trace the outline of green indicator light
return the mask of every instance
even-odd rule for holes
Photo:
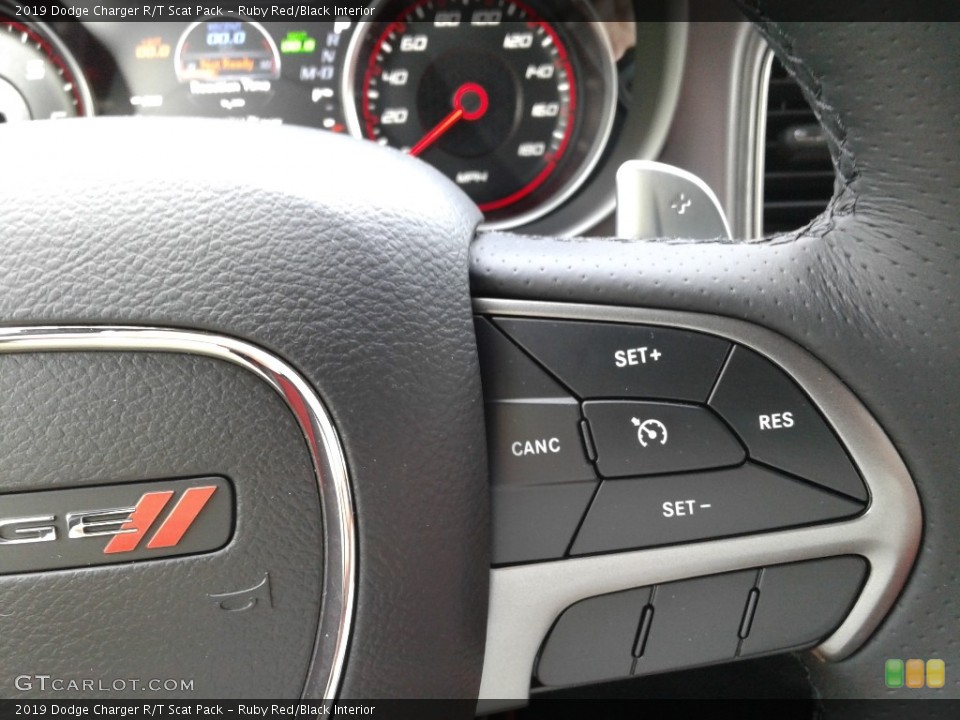
[[[901,688],[904,684],[904,662],[899,659],[888,659],[885,664],[885,683],[888,688]]]
[[[316,39],[308,36],[307,31],[290,31],[280,44],[280,50],[282,54],[300,54],[313,53],[316,48]]]

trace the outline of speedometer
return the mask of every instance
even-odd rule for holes
[[[599,23],[585,21],[586,9],[559,22],[517,0],[465,0],[455,3],[427,0],[391,12],[391,5],[381,9],[381,20],[365,24],[354,39],[349,55],[350,71],[347,79],[348,123],[355,135],[399,149],[433,164],[466,192],[485,213],[488,227],[516,226],[540,216],[565,200],[589,174],[607,140],[615,104],[615,71],[608,41]]]

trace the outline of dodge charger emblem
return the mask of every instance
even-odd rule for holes
[[[100,564],[123,560],[146,559],[213,550],[226,544],[232,529],[233,504],[232,489],[226,478],[209,478],[116,485],[0,496],[4,510],[0,520],[0,572],[15,572]]]

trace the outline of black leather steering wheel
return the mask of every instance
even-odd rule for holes
[[[481,214],[437,171],[391,150],[304,129],[240,126],[202,121],[98,120],[2,127],[5,178],[0,196],[0,322],[7,327],[55,326],[180,328],[243,340],[282,359],[302,375],[325,405],[342,443],[353,495],[357,537],[355,609],[339,691],[341,697],[477,697],[483,661],[489,569],[489,518],[482,401],[470,296],[573,302],[692,311],[736,318],[774,331],[809,349],[857,395],[889,434],[916,483],[924,514],[923,547],[902,595],[874,637],[855,656],[834,665],[810,660],[811,680],[823,697],[884,697],[879,676],[888,657],[960,656],[956,625],[960,594],[953,567],[960,543],[958,465],[960,270],[958,191],[960,187],[960,74],[956,60],[960,29],[953,23],[783,23],[794,3],[773,2],[750,8],[762,31],[803,86],[829,135],[840,183],[827,213],[796,233],[749,244],[531,238],[502,233],[476,234]],[[112,622],[116,634],[98,634],[82,651],[86,666],[117,668],[117,646],[137,625],[162,640],[151,646],[160,667],[176,667],[178,647],[161,608],[181,602],[175,573],[128,582],[117,567],[0,576],[0,599],[16,609],[19,630],[6,641],[19,661],[63,668],[78,657],[75,641],[97,622]],[[25,401],[3,408],[4,424],[38,430],[3,450],[2,493],[51,488],[105,480],[72,474],[79,458],[96,453],[117,483],[168,477],[172,466],[147,450],[162,432],[177,436],[180,457],[209,447],[202,414],[159,423],[118,440],[92,411],[82,432],[43,437],[44,409]],[[285,613],[285,581],[323,560],[317,541],[291,535],[283,520],[317,509],[290,507],[260,524],[236,525],[237,536],[254,528],[257,534],[223,579],[241,583],[275,563],[273,607]],[[279,613],[249,645],[279,655],[312,628]],[[98,372],[60,369],[75,382],[112,392],[131,379],[101,366]],[[237,512],[261,512],[283,492],[252,481]],[[210,644],[208,661],[225,663],[218,688],[244,691],[244,675],[229,676],[230,648]],[[294,665],[291,679],[320,695],[325,668]],[[30,470],[46,447],[52,458],[42,474]],[[229,417],[224,438],[251,417]],[[145,617],[139,604],[149,594],[155,614]],[[189,558],[169,562],[190,577]],[[316,613],[321,597],[296,611]],[[159,384],[150,393],[175,392]]]

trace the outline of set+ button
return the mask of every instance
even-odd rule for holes
[[[728,341],[698,333],[656,326],[508,318],[496,318],[495,323],[567,386],[580,398],[620,398],[633,397],[702,403],[706,401],[731,346]]]

